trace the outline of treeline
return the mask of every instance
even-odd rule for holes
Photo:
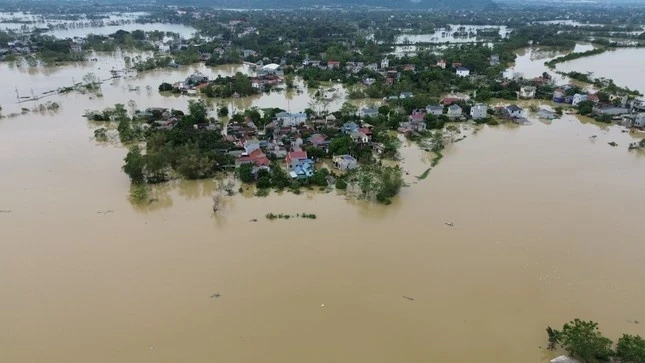
[[[614,349],[614,344],[612,340],[603,336],[598,327],[598,324],[592,321],[585,321],[576,319],[564,325],[561,330],[557,330],[547,327],[548,344],[549,349],[554,350],[559,346],[568,352],[569,355],[584,362],[610,362],[614,359],[620,362],[629,363],[641,363],[645,362],[645,340],[638,335],[634,336],[633,335],[623,334],[618,340]]]
[[[604,53],[609,50],[606,48],[598,48],[587,51],[583,52],[574,52],[552,59],[551,61],[545,62],[545,65],[552,69],[555,68],[556,64],[565,62],[570,61],[575,59],[587,57]]]
[[[234,164],[234,158],[227,153],[234,146],[224,139],[220,130],[196,126],[212,123],[207,117],[208,111],[205,101],[190,101],[188,114],[178,111],[173,111],[173,116],[180,119],[171,129],[160,127],[154,121],[129,116],[123,105],[116,105],[114,109],[88,115],[88,119],[100,121],[118,122],[117,129],[121,143],[132,145],[124,161],[123,171],[127,174],[134,185],[161,183],[176,177],[182,177],[188,179],[197,179],[211,177],[228,166]],[[102,128],[95,132],[96,139],[107,139],[106,129]],[[142,141],[144,146],[139,146]]]

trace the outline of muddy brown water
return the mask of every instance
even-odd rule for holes
[[[153,106],[159,101],[185,108],[187,99],[128,92],[125,83],[105,87],[103,100],[72,94],[58,97],[62,107],[56,114],[31,114],[0,120],[0,211],[0,241],[0,362],[408,362],[431,361],[544,362],[554,355],[544,350],[546,325],[557,326],[576,317],[598,321],[603,332],[615,339],[622,333],[645,335],[645,325],[629,321],[645,321],[644,195],[645,155],[625,150],[638,137],[622,132],[620,127],[583,123],[570,116],[546,125],[484,127],[446,150],[444,158],[424,181],[413,178],[428,168],[431,157],[412,145],[401,148],[409,185],[389,207],[346,200],[342,194],[307,191],[301,195],[272,193],[266,198],[237,195],[226,199],[225,209],[215,217],[210,210],[214,181],[176,182],[155,188],[156,202],[140,208],[128,202],[129,180],[119,171],[126,149],[97,143],[90,137],[95,127],[80,117],[84,109],[135,99],[140,107]],[[315,213],[318,218],[268,221],[263,216],[267,213]],[[137,81],[156,85],[160,78],[177,78],[171,72]]]

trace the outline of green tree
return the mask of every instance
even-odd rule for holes
[[[245,163],[240,165],[238,169],[238,174],[240,178],[240,180],[244,183],[252,183],[256,180],[253,174],[253,164],[249,163]]]
[[[94,131],[95,140],[103,142],[108,140],[107,131],[107,129],[105,128],[100,128]]]
[[[625,334],[619,338],[616,348],[616,357],[623,362],[628,363],[645,363],[645,340],[638,335],[634,336]]]
[[[206,155],[202,155],[191,147],[189,147],[177,161],[176,170],[184,177],[188,179],[200,179],[212,176],[214,171],[213,168],[213,163]]]
[[[429,113],[424,117],[424,120],[426,124],[427,129],[442,129],[445,124],[445,120],[438,118],[436,115]]]
[[[557,343],[558,345],[560,337],[560,332],[554,329],[552,329],[549,325],[546,330],[547,332],[549,344],[548,345],[548,349],[550,350],[554,350]]]
[[[328,185],[327,181],[327,177],[329,174],[329,170],[326,168],[322,168],[320,169],[315,171],[313,176],[312,178],[312,182],[316,185],[325,187]]]
[[[194,123],[202,123],[206,121],[207,117],[208,109],[206,104],[204,100],[189,100],[189,113],[193,118]]]
[[[329,145],[328,149],[330,154],[334,155],[338,155],[349,154],[353,143],[352,139],[348,136],[342,136],[344,137],[339,137],[332,140]]]
[[[586,362],[608,361],[613,352],[611,351],[612,341],[602,335],[598,328],[598,324],[592,321],[584,321],[579,319],[575,319],[569,323],[564,324],[563,328],[560,334],[560,344],[569,354]]]
[[[592,101],[586,100],[587,101],[582,101],[577,104],[578,109],[578,113],[581,115],[587,115],[592,113],[593,111],[593,107],[594,105]]]
[[[390,113],[390,109],[389,106],[385,105],[381,106],[378,109],[379,114],[384,115],[382,116],[386,116]]]
[[[335,185],[336,189],[343,190],[347,189],[347,182],[344,180],[340,178],[339,177],[336,181]]]
[[[357,106],[354,105],[348,102],[345,102],[341,107],[340,111],[342,115],[347,117],[354,116],[358,110]]]
[[[283,189],[287,187],[291,184],[291,179],[285,170],[277,164],[275,163],[270,166],[271,172],[271,179],[272,183],[275,187],[279,189]]]
[[[380,182],[380,187],[376,195],[377,201],[384,203],[389,203],[390,199],[398,194],[404,182],[403,181],[402,173],[400,169],[391,167],[384,167],[381,173]]]
[[[272,185],[271,179],[269,175],[262,175],[264,176],[260,176],[257,181],[257,187],[261,189],[263,189],[270,188]]]
[[[173,87],[170,83],[164,82],[159,86],[159,92],[163,92],[172,91]]]
[[[128,175],[132,183],[137,184],[141,184],[145,183],[144,169],[145,165],[144,159],[139,146],[133,146],[130,150],[124,159],[125,163],[122,168],[124,172]]]
[[[229,112],[228,107],[224,105],[222,105],[222,106],[218,111],[218,116],[223,117],[224,117],[228,116]]]
[[[307,153],[308,157],[309,157],[315,160],[318,159],[322,158],[326,156],[326,152],[323,149],[312,146],[308,146],[304,149]]]

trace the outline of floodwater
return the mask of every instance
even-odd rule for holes
[[[510,30],[505,26],[472,25],[451,25],[450,28],[443,28],[437,29],[434,33],[426,34],[405,34],[401,35],[396,38],[396,44],[434,43],[465,43],[481,41],[488,39],[485,37],[478,37],[475,35],[470,35],[471,33],[476,34],[478,30],[488,29],[489,30],[497,30],[500,37],[505,38]],[[455,37],[454,33],[459,31],[468,33],[468,36],[459,37]],[[464,28],[463,30],[459,30],[460,26]]]
[[[22,13],[16,13],[12,14],[0,11],[0,29],[28,32],[38,28],[51,28],[46,34],[59,38],[64,38],[85,37],[90,34],[103,35],[107,35],[112,34],[119,30],[130,31],[138,30],[149,31],[159,31],[170,32],[179,34],[183,38],[190,38],[198,31],[193,27],[181,24],[148,23],[144,24],[136,23],[137,18],[148,14],[144,12],[118,13],[107,13],[103,19],[95,20],[82,19],[74,21],[54,19],[48,19],[45,17]],[[21,22],[10,22],[16,20]]]
[[[307,191],[301,195],[271,193],[266,199],[238,194],[227,199],[224,209],[215,216],[210,212],[214,181],[176,182],[154,188],[154,203],[139,208],[128,202],[129,180],[120,170],[125,148],[97,143],[91,137],[93,126],[80,116],[85,108],[101,108],[133,98],[140,107],[159,105],[186,108],[187,97],[163,97],[155,91],[128,92],[128,85],[153,85],[190,74],[192,69],[151,72],[103,86],[103,99],[77,94],[56,96],[62,107],[57,113],[0,119],[0,320],[0,361],[7,362],[304,362],[416,362],[420,361],[545,362],[554,355],[544,349],[546,325],[557,326],[573,318],[593,319],[614,340],[622,333],[645,335],[645,326],[629,322],[645,320],[645,265],[643,237],[645,154],[626,151],[634,136],[617,127],[583,123],[568,115],[547,125],[484,127],[461,142],[448,147],[441,162],[422,182],[413,178],[428,168],[431,156],[410,145],[401,149],[409,185],[389,207],[348,201],[341,195]],[[29,89],[49,78],[41,73],[1,67],[2,76]],[[317,219],[265,220],[268,213],[316,213]],[[63,79],[95,68],[91,65],[52,70],[50,76]],[[259,97],[255,104],[278,101],[273,94]],[[11,108],[11,98],[2,91],[0,105]]]
[[[157,89],[162,82],[172,83],[184,80],[197,70],[213,79],[220,75],[224,77],[233,75],[237,72],[248,74],[254,72],[245,65],[226,65],[215,67],[208,67],[202,64],[191,65],[174,69],[169,68],[143,72],[138,74],[128,74],[123,78],[108,80],[111,76],[110,70],[120,70],[125,67],[124,54],[116,53],[97,55],[97,61],[80,63],[59,67],[30,67],[24,64],[20,65],[1,63],[0,68],[5,86],[0,91],[0,104],[3,108],[2,112],[6,115],[13,113],[20,113],[22,108],[32,109],[40,104],[50,101],[59,103],[63,109],[68,105],[78,110],[77,114],[82,114],[86,110],[97,110],[119,103],[127,104],[131,100],[135,101],[139,108],[144,109],[148,107],[170,107],[186,110],[187,100],[195,97],[166,94],[160,94]],[[266,93],[238,99],[213,99],[208,101],[214,104],[227,104],[230,110],[242,110],[253,107],[264,108],[276,107],[295,112],[300,112],[309,107],[320,110],[326,108],[331,112],[338,110],[346,99],[347,91],[340,85],[331,85],[325,88],[324,96],[328,99],[324,102],[317,101],[314,90],[307,90],[302,83],[298,81],[300,91],[294,90]],[[92,73],[102,80],[106,80],[101,87],[103,98],[90,94],[82,95],[78,94],[54,95],[44,97],[35,102],[16,103],[18,96],[23,97],[38,96],[61,87],[70,86],[76,82],[81,82],[87,73]],[[137,55],[127,54],[134,59]],[[148,56],[143,54],[142,60]]]
[[[554,72],[545,65],[545,63],[563,55],[564,56],[572,51],[561,50],[550,47],[531,47],[518,49],[515,63],[505,71],[504,76],[510,78],[517,76],[521,76],[525,78],[530,79],[541,76],[545,72],[549,73],[557,82],[565,82],[569,79]],[[594,49],[593,45],[584,43],[579,43],[575,47],[572,52],[584,52]]]
[[[64,38],[85,37],[90,34],[103,35],[107,35],[112,34],[119,30],[122,30],[131,32],[135,30],[142,30],[147,32],[154,31],[159,31],[170,32],[179,34],[183,38],[189,38],[197,32],[196,28],[180,24],[173,24],[151,23],[144,24],[132,23],[127,23],[127,24],[96,27],[83,27],[64,29],[55,29],[48,32],[46,34],[60,38]]]
[[[577,59],[567,62],[558,64],[557,69],[564,72],[578,71],[579,72],[592,72],[594,77],[603,77],[611,79],[619,86],[625,86],[629,88],[645,94],[645,74],[643,64],[643,59],[645,59],[645,49],[641,48],[618,48],[618,49],[593,56]]]

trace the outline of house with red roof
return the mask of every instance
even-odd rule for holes
[[[285,164],[289,167],[291,166],[294,161],[302,160],[308,158],[307,153],[306,151],[294,151],[287,153],[287,155],[285,158]]]
[[[236,162],[237,167],[242,164],[250,163],[254,164],[255,167],[260,168],[266,168],[270,166],[270,161],[263,151],[261,149],[257,149],[247,155],[240,157]]]
[[[454,97],[444,97],[442,101],[442,104],[446,105],[450,105],[451,104],[459,101],[461,99]]]
[[[340,63],[339,61],[329,60],[327,63],[328,70],[329,69],[339,68],[340,67]]]
[[[417,67],[413,64],[408,64],[404,65],[404,71],[408,71],[415,72],[416,68]]]

